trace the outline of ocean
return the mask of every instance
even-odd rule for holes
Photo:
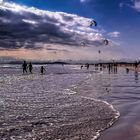
[[[22,74],[22,70],[20,65],[1,65],[0,68],[0,134],[0,140],[94,140],[98,138],[104,140],[108,135],[108,131],[115,127],[119,125],[119,121],[122,121],[124,115],[123,113],[128,111],[123,111],[128,104],[133,106],[133,101],[138,101],[138,87],[139,82],[138,76],[133,77],[133,74],[126,74],[124,69],[120,68],[117,73],[110,73],[106,70],[101,71],[96,69],[91,65],[88,71],[85,67],[81,70],[79,65],[44,65],[46,71],[44,75],[40,75],[40,65],[33,65],[33,74]],[[136,90],[133,92],[136,96],[132,96],[132,88]],[[129,89],[129,93],[125,94],[125,89]],[[129,99],[131,101],[128,103]],[[100,138],[100,133],[102,134]]]

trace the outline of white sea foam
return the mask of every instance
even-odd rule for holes
[[[98,130],[96,133],[96,135],[90,140],[96,140],[99,136],[100,138],[100,133],[106,129],[110,127],[118,120],[120,116],[120,112],[116,110],[113,106],[114,105],[109,104],[108,102],[93,98],[89,97],[81,96],[83,98],[95,101],[104,103],[114,112],[116,113],[114,114],[114,116],[115,114],[114,119],[111,120],[106,127],[106,128]]]
[[[7,110],[9,109],[7,117],[11,118],[15,118],[18,122],[21,117],[21,122],[23,122],[22,117],[23,119],[27,117],[27,124],[25,122],[24,126],[32,122],[39,122],[39,118],[44,115],[43,122],[45,122],[45,117],[47,116],[51,116],[50,122],[48,118],[47,118],[49,125],[58,128],[60,127],[56,125],[60,118],[61,119],[65,122],[64,126],[68,124],[65,121],[65,117],[72,119],[71,114],[72,114],[79,119],[81,116],[81,121],[77,122],[77,119],[72,120],[72,125],[73,128],[76,122],[78,126],[82,121],[84,124],[83,119],[83,118],[86,120],[90,119],[86,116],[82,116],[81,112],[79,111],[82,110],[83,112],[83,107],[87,105],[87,109],[91,104],[97,106],[96,105],[91,103],[96,102],[101,102],[105,104],[114,112],[115,116],[115,118],[111,120],[110,121],[106,127],[107,128],[111,126],[118,118],[120,114],[115,110],[113,106],[108,103],[107,102],[92,98],[84,96],[80,96],[75,90],[77,90],[77,84],[82,83],[80,82],[84,82],[93,75],[92,74],[84,73],[80,73],[78,76],[78,73],[73,75],[71,74],[59,75],[54,73],[51,75],[39,75],[35,74],[29,75],[15,75],[11,76],[10,73],[8,77],[4,77],[6,82],[9,85],[4,87],[5,88],[1,87],[1,90],[2,94],[0,94],[1,97],[7,98],[8,102],[6,103],[4,102],[5,105]],[[97,139],[100,135],[100,132],[104,130],[105,129],[101,129],[96,132],[96,135],[91,139],[93,140]],[[94,100],[92,101],[94,102],[90,101],[88,105],[86,101],[80,100],[83,98],[90,100]],[[30,121],[28,123],[28,117],[31,118],[33,117],[35,112],[36,117]],[[13,116],[13,113],[16,117],[16,113],[21,114],[23,113],[24,116],[20,115],[17,118]],[[38,130],[33,130],[34,131],[30,133],[33,137]],[[5,108],[3,108],[3,114],[5,114]],[[30,96],[26,93],[31,93],[32,96]],[[53,69],[56,73],[57,73],[57,69]],[[30,112],[26,112],[28,107],[29,111]],[[79,112],[80,116],[76,116]],[[90,113],[90,117],[94,116]],[[7,124],[13,126],[15,125],[13,124]],[[52,72],[52,70],[50,67],[50,72]],[[85,109],[84,111],[86,113],[88,113]],[[9,106],[13,106],[10,109]],[[41,109],[45,109],[42,112]],[[59,124],[60,126],[63,125],[63,124]],[[96,112],[94,113],[98,116]],[[91,134],[87,132],[89,135]],[[24,113],[22,112],[25,111]],[[13,135],[12,133],[11,136]],[[13,139],[15,138],[14,136]]]
[[[70,95],[76,94],[76,92],[70,89],[66,89],[65,88],[64,93]]]
[[[110,127],[117,121],[120,116],[120,112],[116,110],[113,106],[114,105],[112,105],[105,101],[93,98],[89,97],[81,96],[80,97],[90,100],[98,102],[101,102],[105,104],[113,111],[115,116],[114,117],[111,121],[110,119],[110,121],[106,127],[107,128],[101,129],[99,129],[96,133],[96,135],[90,140],[95,140],[100,137],[100,133],[106,129]],[[77,91],[73,91],[72,89],[66,89],[66,94],[72,95],[77,93],[75,92]]]
[[[107,128],[102,128],[97,131],[96,134],[91,140],[95,140],[100,137],[100,133],[106,129],[110,127],[118,120],[120,116],[120,112],[115,109],[113,105],[110,104],[106,101],[101,100],[90,97],[86,97],[86,95],[84,96],[82,96],[78,95],[81,97],[89,100],[93,100],[95,102],[101,102],[107,105],[109,109],[110,108],[114,113],[114,118],[111,120],[110,121],[106,127]],[[92,78],[92,74],[88,74],[86,78],[90,80],[94,80]],[[70,91],[75,94],[76,94],[76,91],[72,91],[72,89],[69,89],[69,91]],[[98,74],[103,74],[103,72],[98,72]],[[75,87],[77,87],[76,85]],[[69,95],[71,95],[70,93]]]

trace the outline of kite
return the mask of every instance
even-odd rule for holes
[[[90,23],[90,27],[94,26],[92,25],[97,26],[97,22],[94,20],[93,19]]]

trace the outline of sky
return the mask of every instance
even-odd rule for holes
[[[43,60],[70,60],[68,59],[77,60],[97,60],[101,59],[105,60],[122,59],[139,59],[140,49],[139,45],[140,43],[140,25],[139,27],[140,19],[140,0],[0,0],[0,57],[11,57],[28,59]],[[95,20],[97,22],[97,26],[90,26],[91,20]],[[103,42],[106,38],[109,42],[107,45]]]

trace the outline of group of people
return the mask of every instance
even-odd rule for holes
[[[89,63],[85,64],[86,69],[87,67],[87,71],[89,68],[89,64],[87,64]],[[81,69],[85,66],[83,65],[81,65]]]
[[[110,63],[106,64],[98,63],[99,64],[94,64],[95,68],[95,70],[99,70],[97,69],[100,68],[100,72],[101,71],[106,68],[108,69],[109,73],[111,73],[111,72],[116,74],[117,73],[117,69],[118,67],[117,63]],[[88,71],[90,64],[86,63],[88,64],[82,65],[81,64],[81,69],[83,69],[83,67],[86,67]]]
[[[29,69],[29,73],[33,74],[32,73],[33,67],[31,61],[28,65],[26,61],[24,61],[22,65],[23,73],[24,75],[24,73],[28,73],[28,71]],[[45,69],[42,65],[40,68],[40,73],[43,74],[44,74]]]

